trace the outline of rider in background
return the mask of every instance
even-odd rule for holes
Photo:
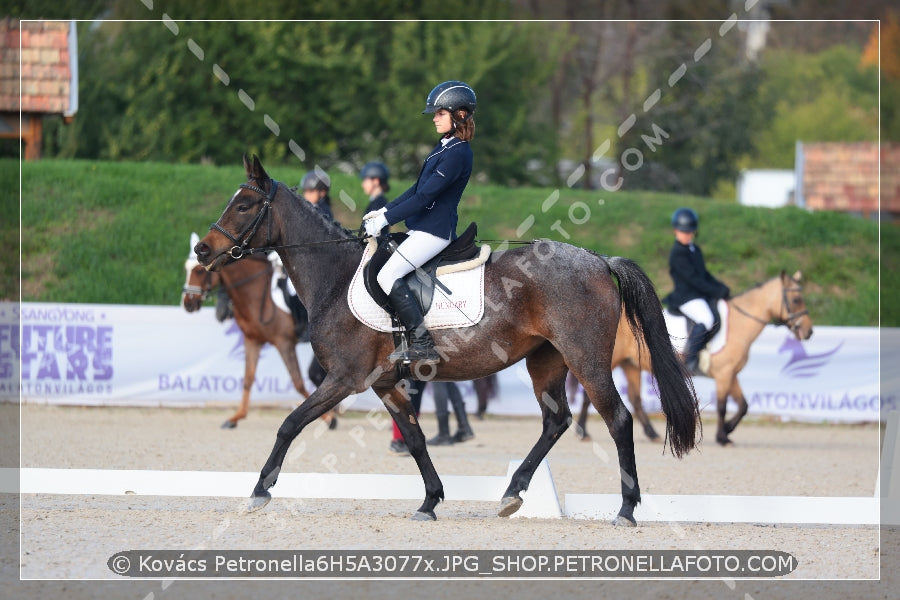
[[[675,239],[669,257],[669,271],[674,284],[674,290],[663,300],[670,308],[676,309],[695,323],[688,335],[684,358],[687,369],[693,375],[700,375],[698,356],[700,351],[718,328],[716,314],[711,307],[720,299],[727,299],[730,294],[729,288],[723,283],[712,276],[706,268],[701,248],[693,242],[698,229],[699,219],[697,213],[689,208],[679,208],[672,214],[672,223]]]
[[[390,189],[389,180],[389,170],[385,164],[377,161],[373,161],[365,164],[362,168],[359,174],[363,191],[369,198],[369,203],[365,210],[365,214],[380,210],[386,206],[388,201],[385,195]],[[377,236],[380,237],[389,231],[389,225],[386,225]]]
[[[334,220],[329,193],[330,189],[330,179],[325,172],[317,169],[317,170],[306,173],[301,180],[300,185],[303,197],[317,208],[330,220]]]
[[[416,183],[387,206],[364,215],[363,224],[369,236],[377,236],[387,226],[405,221],[409,234],[387,261],[377,276],[378,282],[404,326],[412,334],[408,351],[397,350],[388,357],[392,361],[405,360],[434,365],[440,361],[432,336],[423,325],[423,312],[403,277],[435,256],[455,239],[458,217],[457,208],[472,171],[473,155],[468,142],[473,139],[475,129],[473,116],[476,106],[476,96],[471,87],[461,81],[447,81],[436,86],[428,96],[423,113],[432,113],[436,131],[443,137],[425,160]]]

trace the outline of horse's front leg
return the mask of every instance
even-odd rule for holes
[[[728,436],[729,431],[726,425],[727,403],[729,392],[736,381],[736,376],[729,374],[726,376],[722,376],[716,377],[716,393],[717,403],[716,407],[717,417],[717,428],[716,439],[717,443],[723,446],[731,445],[732,443]]]
[[[293,385],[295,389],[304,399],[308,398],[310,394],[306,388],[301,372],[295,346],[292,340],[286,339],[278,341],[277,348],[282,359],[287,369]]]
[[[344,383],[340,382],[338,377],[326,377],[322,384],[299,406],[290,413],[279,428],[274,446],[262,470],[258,481],[252,493],[248,508],[250,512],[263,508],[271,499],[271,495],[267,490],[275,484],[290,445],[304,427],[334,407],[354,390]]]
[[[375,385],[372,390],[381,398],[398,427],[410,452],[418,467],[423,478],[425,489],[425,498],[423,503],[412,517],[413,520],[436,521],[434,509],[440,501],[444,499],[443,485],[427,451],[425,439],[404,383],[400,382],[392,387]]]
[[[235,428],[238,421],[247,417],[249,407],[250,395],[254,381],[263,342],[256,340],[249,339],[245,336],[244,342],[245,360],[245,369],[242,396],[239,408],[234,414],[221,425],[222,428],[227,429]]]
[[[736,376],[735,375],[730,391],[730,396],[734,399],[738,406],[737,413],[729,420],[724,424],[724,428],[726,435],[732,433],[742,419],[747,414],[748,406],[744,394]]]

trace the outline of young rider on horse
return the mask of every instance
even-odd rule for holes
[[[396,249],[377,276],[378,284],[387,295],[393,308],[406,329],[411,332],[411,343],[408,351],[394,351],[389,357],[390,361],[406,360],[423,364],[437,364],[440,360],[433,339],[423,324],[423,312],[403,277],[435,256],[455,239],[458,216],[458,204],[471,174],[473,157],[469,142],[474,136],[474,121],[472,117],[476,107],[476,96],[471,87],[461,81],[447,81],[436,86],[428,96],[423,113],[434,113],[433,122],[442,139],[426,158],[416,183],[399,197],[383,208],[366,214],[362,223],[370,236],[379,235],[383,228],[405,220],[409,235]]]
[[[675,308],[695,323],[688,336],[685,351],[685,365],[692,375],[700,375],[698,356],[717,326],[715,314],[711,308],[719,299],[727,299],[730,294],[729,288],[710,274],[706,268],[701,248],[693,242],[700,222],[697,213],[689,208],[679,208],[672,214],[672,222],[675,238],[669,257],[669,269],[675,288],[664,300],[669,307]]]

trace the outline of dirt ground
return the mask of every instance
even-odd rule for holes
[[[6,548],[0,567],[9,590],[0,589],[0,597],[58,597],[190,598],[291,597],[441,597],[514,595],[529,598],[564,592],[567,596],[632,595],[671,598],[708,597],[773,598],[798,596],[894,598],[896,589],[871,579],[894,577],[900,554],[897,531],[866,527],[639,523],[638,528],[615,528],[609,522],[574,519],[504,519],[496,516],[498,502],[445,501],[437,507],[437,522],[414,522],[409,519],[422,500],[389,501],[280,499],[275,485],[271,504],[262,511],[247,515],[244,501],[233,498],[194,498],[28,494],[21,497],[21,571],[7,555],[17,533],[16,496],[0,496],[0,528]],[[800,566],[783,580],[645,581],[578,580],[574,581],[280,581],[204,582],[178,580],[82,581],[120,579],[106,567],[109,556],[127,549],[192,549],[201,547],[214,549],[567,550],[767,549],[790,552]],[[232,431],[217,428],[229,409],[92,408],[27,405],[21,406],[21,466],[30,467],[258,472],[270,450],[286,410],[251,408],[250,418]],[[879,428],[875,425],[818,425],[747,420],[732,436],[735,446],[721,449],[714,442],[714,423],[707,416],[701,448],[679,461],[635,430],[638,473],[643,494],[702,494],[812,496],[873,496],[879,461]],[[316,423],[300,434],[285,464],[285,472],[418,473],[412,459],[387,453],[390,431],[387,413],[347,413],[333,432]],[[541,432],[539,418],[490,417],[472,422],[477,436],[466,443],[429,450],[441,475],[505,475],[509,461],[523,458]],[[598,417],[588,424],[594,440],[586,442],[567,431],[547,457],[561,503],[566,493],[618,493],[619,479],[614,445]],[[437,431],[433,415],[422,415],[422,427],[428,437]],[[20,407],[0,405],[5,419]],[[25,580],[68,580],[9,582],[20,575]]]

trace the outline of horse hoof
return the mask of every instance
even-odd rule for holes
[[[271,494],[268,492],[263,492],[263,495],[252,495],[250,501],[247,507],[247,512],[254,512],[259,510],[263,508],[268,504],[271,499]]]
[[[328,428],[329,430],[333,430],[337,428],[338,422],[338,421],[337,417],[332,417],[328,424]]]
[[[237,423],[229,420],[226,420],[221,426],[222,429],[233,429],[237,427]]]
[[[501,507],[498,513],[498,516],[503,517],[507,517],[519,510],[523,503],[523,499],[518,496],[511,496],[505,497],[501,500]]]
[[[728,437],[720,438],[717,437],[717,443],[723,447],[727,447],[734,446],[734,444]]]
[[[411,520],[416,521],[436,521],[436,514],[432,511],[426,512],[420,511],[415,512],[410,518]]]
[[[621,515],[617,515],[617,516],[612,522],[612,526],[623,527],[636,527],[637,523],[633,520],[628,518]]]

